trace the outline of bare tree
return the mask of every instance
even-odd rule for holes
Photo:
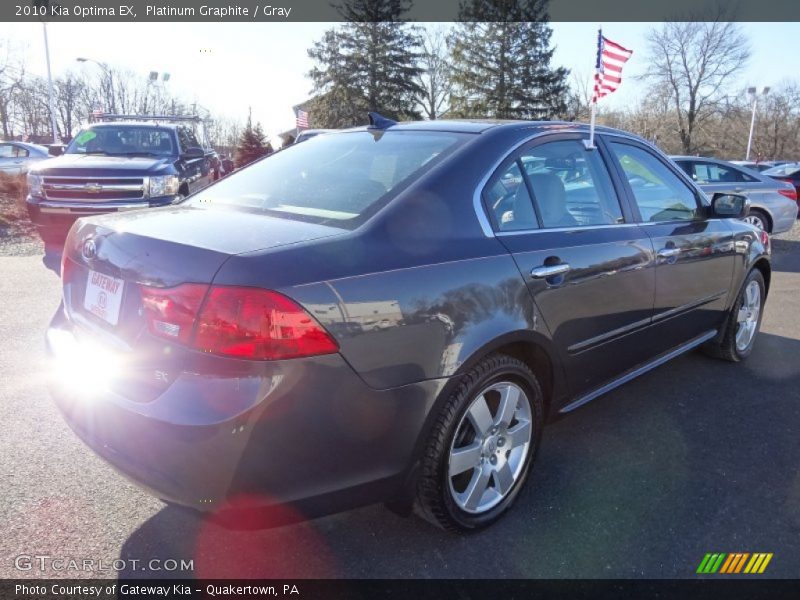
[[[564,118],[569,121],[585,121],[590,118],[593,89],[593,78],[585,73],[578,70],[573,70],[570,75],[570,84],[566,96],[566,110]]]
[[[3,138],[8,139],[13,135],[13,113],[15,106],[14,99],[21,89],[21,85],[25,75],[23,66],[20,60],[15,57],[20,54],[18,50],[10,47],[8,43],[0,42],[0,122]]]
[[[666,88],[670,91],[683,153],[690,154],[697,150],[694,138],[697,129],[715,113],[719,100],[725,96],[725,86],[736,72],[740,72],[750,57],[748,41],[738,24],[724,20],[731,17],[726,7],[719,5],[712,14],[695,14],[690,22],[669,21],[651,30],[647,36],[650,55],[649,60],[650,67],[644,76],[655,90]]]
[[[444,28],[437,26],[437,27],[426,30],[421,39],[421,55],[420,66],[422,71],[417,78],[417,82],[421,91],[417,99],[424,115],[431,120],[442,117],[448,108],[450,92],[450,76],[449,53],[447,42],[447,34]]]
[[[57,77],[54,82],[57,119],[57,125],[61,136],[65,139],[71,139],[74,131],[86,113],[86,82],[73,73],[69,72],[63,76]]]

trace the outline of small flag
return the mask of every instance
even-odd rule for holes
[[[102,107],[98,106],[97,106],[93,109],[92,114],[92,116],[99,116],[103,115],[103,112]]]
[[[307,112],[297,108],[296,115],[296,128],[309,128],[308,116]]]
[[[622,82],[622,67],[630,58],[633,52],[610,40],[602,35],[602,31],[598,31],[598,44],[595,80],[592,102],[596,103],[601,98],[615,91]]]

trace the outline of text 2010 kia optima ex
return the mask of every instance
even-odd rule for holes
[[[434,523],[450,529],[474,529],[491,523],[507,510],[527,480],[546,420],[576,407],[700,344],[726,360],[738,361],[751,354],[770,281],[769,235],[739,220],[748,209],[744,196],[718,194],[710,200],[665,155],[643,140],[617,130],[599,129],[591,147],[586,126],[564,123],[427,122],[398,124],[374,116],[370,127],[324,135],[270,156],[171,207],[80,219],[69,233],[63,263],[63,302],[46,336],[54,362],[53,393],[68,423],[84,441],[122,473],[167,501],[214,512],[286,508],[307,517],[376,501],[415,511]]]

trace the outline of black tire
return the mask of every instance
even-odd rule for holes
[[[437,416],[423,454],[414,508],[418,515],[437,526],[449,531],[466,531],[484,528],[500,518],[511,506],[526,482],[540,442],[543,426],[543,396],[537,378],[527,365],[518,359],[502,354],[494,354],[484,359],[462,377],[456,390],[452,392]],[[462,419],[476,397],[489,386],[501,382],[511,382],[523,390],[528,399],[531,411],[531,439],[522,468],[513,485],[500,503],[480,514],[469,513],[458,506],[451,493],[448,474],[450,450]]]
[[[751,208],[748,214],[749,217],[754,217],[761,221],[763,225],[760,228],[769,233],[771,232],[772,228],[770,219],[767,213],[757,208]]]
[[[763,276],[760,270],[754,268],[744,280],[737,298],[729,312],[725,322],[724,329],[720,336],[704,347],[707,354],[731,362],[739,362],[747,358],[752,352],[759,330],[764,311],[764,303],[766,296],[766,288]],[[739,328],[738,315],[745,301],[746,290],[752,281],[757,282],[760,295],[760,308],[756,324],[755,332],[745,348],[737,348],[736,335]]]

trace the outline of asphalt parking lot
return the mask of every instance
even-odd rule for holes
[[[547,428],[533,477],[511,513],[490,530],[472,535],[447,535],[416,518],[402,519],[378,505],[300,524],[255,532],[227,531],[180,509],[169,507],[138,490],[96,457],[69,430],[45,391],[43,332],[60,299],[57,277],[43,267],[39,256],[0,256],[0,577],[97,576],[98,572],[17,570],[14,559],[20,555],[127,561],[121,575],[133,577],[185,576],[208,577],[450,577],[454,578],[691,577],[706,552],[774,552],[774,557],[763,577],[798,577],[800,571],[800,295],[800,235],[775,241],[774,275],[761,334],[749,361],[735,366],[692,352],[601,398]],[[132,559],[193,559],[193,571],[159,572],[133,563]],[[112,570],[98,575],[117,576]]]

